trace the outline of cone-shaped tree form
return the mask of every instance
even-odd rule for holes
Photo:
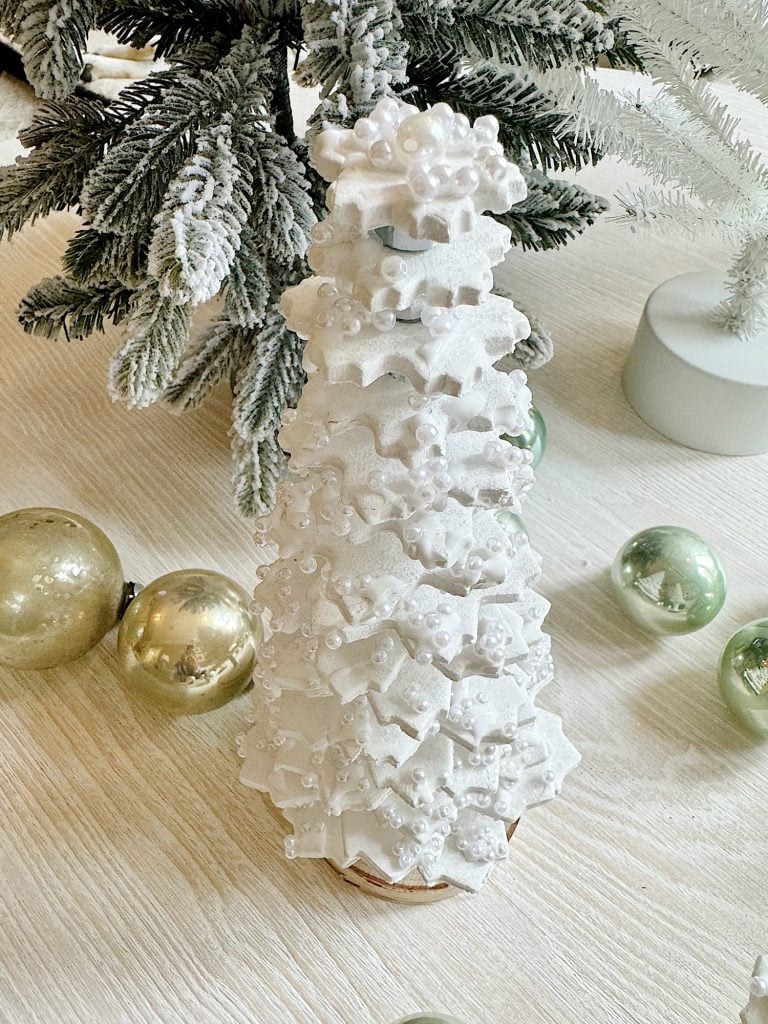
[[[552,674],[549,640],[540,627],[548,604],[530,588],[540,568],[525,536],[497,519],[499,508],[520,512],[520,501],[533,483],[530,453],[499,440],[529,427],[530,396],[523,371],[503,372],[494,367],[530,329],[511,301],[491,294],[492,271],[509,247],[509,230],[482,211],[503,212],[526,195],[524,181],[497,144],[495,118],[469,122],[442,103],[425,113],[387,98],[352,129],[328,128],[316,139],[316,168],[330,181],[328,219],[316,227],[308,261],[317,275],[285,293],[282,306],[290,328],[307,340],[304,361],[310,380],[279,436],[292,460],[274,513],[256,524],[264,560],[255,597],[270,613],[273,634],[264,646],[255,688],[256,721],[242,744],[244,782],[266,792],[295,830],[285,843],[288,856],[327,857],[343,868],[361,859],[390,881],[401,881],[417,867],[429,885],[444,881],[475,891],[507,851],[506,830],[524,810],[553,796],[579,758],[562,733],[559,718],[536,707],[533,699]]]

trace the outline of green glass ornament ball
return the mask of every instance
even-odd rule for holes
[[[63,665],[84,655],[115,625],[123,601],[124,577],[117,552],[105,534],[91,522],[74,513],[52,508],[28,508],[0,516],[0,663],[16,669],[42,669]]]
[[[726,594],[726,581],[724,572],[716,552],[705,540],[692,531],[677,526],[660,526],[642,531],[631,538],[618,553],[612,568],[612,579],[617,596],[627,615],[647,631],[661,635],[690,634],[711,622],[723,606]]]
[[[521,517],[518,515],[508,510],[503,510],[498,512],[496,517],[498,522],[507,530],[512,533],[521,533],[528,537],[528,531]]]
[[[547,428],[542,414],[534,405],[529,410],[533,424],[532,428],[515,435],[502,435],[502,439],[520,448],[528,449],[532,453],[533,459],[532,465],[535,469],[543,458],[547,443]]]
[[[768,738],[768,619],[752,621],[735,632],[726,645],[721,658],[719,672],[719,688],[725,703],[742,724],[757,735]]]
[[[175,714],[197,714],[219,707],[240,694],[248,685],[255,663],[259,620],[255,620],[250,609],[250,597],[244,589],[223,575],[209,570],[191,569],[170,573],[155,580],[140,592],[127,608],[118,632],[117,653],[122,678],[127,689],[152,705]]]

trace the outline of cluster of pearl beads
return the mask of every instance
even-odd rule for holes
[[[434,306],[423,304],[420,316],[422,324],[426,327],[433,338],[445,337],[451,334],[464,317],[464,307],[446,307]]]
[[[339,289],[330,282],[325,282],[318,288],[318,296],[320,300],[320,307],[315,318],[316,324],[323,329],[333,328],[346,336],[358,335],[364,326],[369,326],[381,333],[390,332],[395,326],[397,322],[395,311],[383,310],[372,313],[367,310],[364,305]]]
[[[448,471],[448,462],[444,457],[438,456],[427,460],[411,469],[407,475],[396,476],[376,470],[368,476],[368,486],[373,493],[394,492],[402,499],[398,503],[402,515],[409,515],[414,512],[431,510],[442,511],[445,507],[447,497],[453,487],[454,483]],[[438,432],[434,424],[421,422],[415,425],[413,434],[418,448],[429,448],[438,439]],[[417,544],[421,537],[421,527],[413,526],[404,529],[404,538],[409,545]]]
[[[491,537],[488,541],[485,549],[471,547],[471,542],[467,542],[468,546],[466,554],[463,560],[457,560],[450,568],[450,574],[466,587],[475,587],[480,583],[486,584],[490,578],[488,570],[490,564],[504,549],[504,544],[500,539]],[[512,555],[515,550],[514,546],[510,545]]]
[[[385,97],[374,107],[369,116],[358,120],[352,132],[355,147],[364,153],[374,168],[385,170],[407,168],[407,180],[414,198],[420,201],[429,201],[436,198],[460,198],[474,194],[483,182],[500,186],[517,171],[503,156],[503,147],[498,143],[499,122],[492,114],[478,117],[472,126],[464,114],[454,112],[446,103],[438,103],[422,113],[412,106]]]
[[[486,692],[482,691],[472,697],[465,697],[459,701],[452,704],[445,713],[445,717],[449,722],[461,725],[462,729],[471,732],[477,727],[477,717],[473,713],[474,709],[487,707],[490,698]]]
[[[444,655],[446,649],[462,636],[460,630],[452,629],[453,621],[457,618],[448,603],[442,602],[433,610],[425,613],[416,609],[409,612],[403,626],[415,644],[414,660],[421,665],[430,665],[436,656]],[[408,602],[403,602],[403,611],[410,606]]]
[[[530,466],[533,461],[533,455],[530,450],[520,448],[496,438],[488,441],[483,448],[483,457],[497,469],[506,472],[514,468],[522,466]],[[520,424],[522,429],[523,423],[521,418]]]
[[[474,646],[475,652],[491,665],[496,666],[502,665],[506,659],[506,648],[507,638],[502,623],[496,620],[484,619],[479,623],[478,634]]]
[[[543,637],[529,646],[525,668],[533,687],[537,689],[550,681],[554,673],[554,662],[551,652],[550,643],[548,637]]]
[[[497,832],[492,826],[477,824],[460,829],[457,836],[456,845],[459,851],[463,853],[466,859],[475,862],[492,862],[506,859],[508,851],[507,841],[498,841]]]
[[[404,869],[422,866],[427,869],[433,868],[439,859],[443,849],[444,841],[439,835],[433,834],[426,843],[421,843],[415,840],[408,842],[400,840],[394,844],[392,852],[397,857],[399,866]]]

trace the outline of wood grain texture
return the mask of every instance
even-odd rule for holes
[[[502,865],[481,894],[422,907],[388,905],[346,886],[325,863],[285,862],[279,829],[257,795],[238,784],[235,742],[249,711],[246,697],[201,719],[170,720],[147,712],[127,698],[115,673],[114,636],[69,668],[26,674],[0,670],[0,1022],[14,1024],[386,1024],[416,1009],[443,1009],[473,1024],[723,1024],[737,1021],[753,959],[768,946],[766,871],[768,747],[749,738],[728,718],[715,690],[719,649],[737,625],[768,612],[766,514],[768,458],[721,459],[677,447],[652,432],[633,415],[619,389],[620,370],[646,294],[668,275],[722,263],[723,249],[708,239],[688,248],[677,238],[638,239],[606,219],[558,254],[512,255],[502,274],[522,306],[540,314],[556,334],[557,358],[532,378],[535,395],[549,425],[550,445],[524,518],[543,555],[559,678],[546,698],[585,757],[559,800],[526,816]],[[229,496],[228,397],[223,388],[204,409],[178,418],[162,408],[130,413],[112,404],[105,392],[106,363],[117,334],[69,345],[23,336],[13,312],[23,290],[55,267],[76,219],[59,214],[1,246],[0,513],[29,505],[59,505],[93,518],[115,542],[130,578],[145,580],[183,566],[217,567],[250,588],[256,571],[250,532],[235,516]],[[619,615],[606,572],[616,550],[634,530],[662,523],[680,523],[704,533],[720,550],[730,578],[730,595],[721,617],[697,635],[655,642]],[[610,197],[629,175],[607,162],[581,176],[587,185]]]

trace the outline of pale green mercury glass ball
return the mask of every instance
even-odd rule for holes
[[[725,703],[742,724],[758,735],[768,738],[768,619],[754,621],[740,628],[729,640],[722,655],[719,672],[719,688]]]
[[[501,435],[502,439],[520,448],[528,449],[532,453],[533,459],[532,464],[534,468],[538,466],[542,459],[546,449],[547,441],[547,428],[543,416],[535,406],[531,406],[530,415],[533,422],[532,429],[524,431],[517,435]]]
[[[124,593],[124,577],[117,552],[105,534],[92,523],[77,514],[53,508],[29,508],[0,516],[0,663],[18,669],[44,669],[71,662],[86,653],[116,624]]]
[[[498,512],[496,517],[499,523],[511,532],[518,532],[524,534],[526,537],[529,536],[528,531],[521,517],[518,515],[508,510],[503,510]]]
[[[176,714],[196,714],[219,707],[238,695],[247,687],[255,664],[260,620],[255,620],[250,610],[250,597],[244,589],[223,575],[209,570],[189,569],[171,573],[155,580],[139,593],[128,607],[120,625],[117,644],[119,665],[127,689],[153,705]]]
[[[403,1018],[396,1024],[462,1024],[464,1023],[453,1017],[437,1013],[420,1013]]]
[[[645,530],[632,537],[619,552],[612,567],[612,581],[623,609],[632,620],[650,632],[663,635],[691,633],[708,624],[721,610],[726,594],[725,574],[715,551],[705,540],[692,531],[677,526],[662,526]]]

